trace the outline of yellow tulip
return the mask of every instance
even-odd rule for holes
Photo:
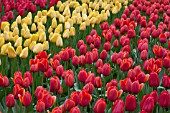
[[[64,23],[65,21],[65,20],[64,16],[60,14],[59,18],[59,22]]]
[[[4,32],[7,31],[5,32],[9,32],[9,26],[5,26],[4,28]]]
[[[25,17],[25,22],[27,25],[31,25],[32,23],[32,18],[30,17]]]
[[[49,48],[49,42],[48,41],[44,41],[43,44],[43,50],[48,50]]]
[[[71,8],[75,6],[76,2],[77,1],[71,1],[69,4],[70,9]]]
[[[87,18],[88,18],[86,14],[82,14],[82,18],[84,22]]]
[[[73,20],[73,24],[75,24],[77,20],[77,17],[76,16],[72,16],[71,19]]]
[[[31,31],[34,32],[37,30],[35,23],[34,22],[31,26]]]
[[[53,32],[53,28],[50,26],[48,30],[48,34],[49,33]]]
[[[16,55],[20,55],[20,54],[22,50],[22,46],[18,46],[16,50]]]
[[[54,33],[52,31],[49,35],[49,40],[53,35]]]
[[[118,0],[120,3],[124,3],[126,1],[124,0]]]
[[[53,18],[52,21],[51,27],[54,28],[58,27],[57,26],[57,23],[56,18]]]
[[[117,14],[119,10],[120,9],[116,6],[115,5],[112,9],[112,14]]]
[[[75,28],[73,27],[71,27],[70,30],[69,36],[75,36],[76,32]]]
[[[110,16],[110,11],[108,10],[107,9],[106,13],[109,18]]]
[[[55,30],[54,32],[57,33],[61,33],[63,31],[63,27],[62,24],[59,24]]]
[[[4,40],[9,40],[9,36],[8,32],[4,32],[3,37],[6,39]]]
[[[45,16],[47,15],[47,10],[42,10],[42,15]]]
[[[63,12],[65,7],[62,3],[59,7],[59,11],[62,12]]]
[[[17,24],[21,24],[21,16],[19,16],[21,15],[17,16],[16,20]]]
[[[66,7],[63,13],[63,16],[69,16],[70,18],[71,15],[69,6],[66,6]]]
[[[39,36],[39,42],[43,42],[46,41],[46,33],[45,32],[41,32]]]
[[[102,7],[103,1],[101,0],[99,0],[99,6]]]
[[[115,6],[118,6],[116,7],[121,8],[122,7],[121,4],[121,2],[120,4],[117,0],[115,3]]]
[[[20,36],[16,35],[13,37],[13,41],[16,42],[16,41],[19,37]]]
[[[69,38],[69,29],[65,29],[63,34],[63,38]]]
[[[39,17],[37,16],[34,17],[34,22],[37,23],[39,22]]]
[[[30,31],[31,30],[27,29],[26,28],[25,33],[23,37],[26,38],[30,38],[31,37],[30,32]]]
[[[1,39],[0,37],[0,48],[3,44],[4,46],[5,41],[6,40],[2,37]]]
[[[40,43],[38,43],[34,46],[33,51],[34,53],[38,53],[42,51],[43,51],[43,45]]]
[[[5,27],[11,25],[7,22],[3,21],[1,24],[1,29],[3,32]]]
[[[28,54],[28,47],[25,47],[21,52],[19,56],[21,58],[27,58]]]
[[[125,5],[128,5],[128,0],[125,0],[123,4],[123,5],[127,6]]]
[[[8,52],[8,47],[12,45],[11,44],[9,41],[9,43],[2,45],[1,50],[1,55],[6,55]]]
[[[30,11],[27,15],[28,18],[31,18],[32,21],[32,13]]]
[[[106,4],[108,5],[104,6],[104,10],[110,10],[110,4]]]
[[[29,46],[31,43],[31,38],[27,39],[26,39],[24,43],[24,47],[29,47]]]
[[[94,8],[94,10],[97,10],[98,12],[99,8],[99,4],[96,4]]]
[[[63,28],[67,29],[71,29],[69,28],[71,27],[69,22],[65,22],[65,27]]]
[[[86,25],[86,26],[90,26],[90,21],[88,17],[85,21]]]
[[[55,11],[56,15],[56,18],[59,18],[60,14],[60,12],[59,11]]]
[[[53,11],[51,11],[50,16],[52,18],[56,18],[56,13],[53,9]]]
[[[14,46],[8,46],[7,50],[8,48],[8,57],[11,58],[15,58],[16,57],[16,53],[13,47]]]
[[[19,35],[19,31],[18,27],[15,27],[13,31],[13,36]]]
[[[72,26],[73,28],[73,20],[69,18],[67,21],[69,22],[71,28]]]
[[[95,24],[97,20],[95,17],[92,17],[90,20],[91,25],[92,24]]]
[[[43,12],[39,11],[38,10],[37,15],[40,19],[42,15],[42,13]]]
[[[86,23],[84,21],[82,24],[81,22],[79,29],[83,31],[86,30]]]
[[[63,41],[61,37],[57,38],[56,42],[56,46],[62,47],[63,45]]]
[[[13,31],[15,27],[18,27],[18,25],[16,21],[15,21],[11,24],[11,28]]]
[[[78,7],[75,8],[75,11],[78,13],[80,13],[82,9],[79,5]]]
[[[84,9],[86,11],[88,9],[88,5],[85,3],[82,4],[83,10],[82,9],[82,13]],[[87,15],[87,12],[86,13]]]
[[[82,22],[82,17],[78,17],[80,18],[77,18],[77,24],[81,24]]]
[[[32,41],[30,45],[29,44],[29,49],[33,51],[34,46],[36,45],[36,41]]]
[[[62,4],[62,2],[60,1],[58,1],[56,7],[59,8]]]
[[[39,37],[39,35],[37,34],[32,34],[31,39],[31,41],[37,41]]]
[[[22,37],[19,37],[16,41],[14,45],[14,47],[22,46]]]
[[[57,38],[61,37],[61,34],[57,33],[54,33],[52,37],[49,38],[50,42],[51,42],[55,43],[57,39]]]

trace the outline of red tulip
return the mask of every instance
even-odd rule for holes
[[[149,95],[144,95],[141,102],[140,101],[140,106],[141,110],[143,110],[147,112],[152,112],[154,109],[154,97],[153,97],[148,94]]]
[[[90,82],[86,84],[83,88],[83,90],[87,91],[89,94],[92,94],[94,90],[94,85]]]
[[[60,53],[61,60],[66,61],[68,61],[69,57],[69,54],[67,48],[65,49],[61,51],[60,51],[59,55]]]
[[[67,47],[68,52],[69,54],[69,58],[73,58],[75,55],[76,50],[71,47]]]
[[[20,9],[18,13],[18,15],[23,16],[25,13],[25,9]]]
[[[111,46],[110,42],[105,42],[104,47],[104,48],[106,51],[110,51],[111,47]]]
[[[111,67],[110,64],[106,63],[105,63],[102,68],[102,74],[105,76],[109,76],[111,71]]]
[[[44,93],[48,93],[47,92],[42,86],[38,86],[35,91],[34,94],[37,99],[41,99],[43,97]]]
[[[119,45],[119,40],[117,39],[115,40],[114,41],[112,45],[115,47],[118,47]]]
[[[144,84],[143,83],[139,84],[138,80],[137,80],[133,82],[131,86],[131,92],[135,94],[139,93],[143,88]]]
[[[9,86],[9,80],[7,76],[3,76],[0,72],[0,86],[5,87]]]
[[[16,100],[17,99],[20,97],[18,97],[19,93],[21,96],[25,93],[25,89],[20,86],[21,85],[18,84],[14,85],[13,90],[13,94]]]
[[[61,85],[60,84],[60,88],[57,92],[60,96],[63,92],[63,89]]]
[[[94,113],[104,113],[106,108],[106,101],[102,98],[100,98],[100,100],[99,98],[95,104],[93,109]]]
[[[98,49],[94,48],[92,49],[93,57],[93,62],[97,61],[98,59]]]
[[[139,82],[140,83],[144,83],[148,81],[149,77],[147,74],[146,76],[144,72],[140,72],[137,76],[136,78]]]
[[[95,68],[102,67],[103,66],[103,62],[102,59],[98,59],[95,65],[97,67]]]
[[[82,56],[79,56],[79,61],[80,59],[79,63],[82,67],[83,66],[86,64],[86,60],[84,55],[80,55]]]
[[[132,64],[132,60],[131,62],[130,59],[123,59],[121,63],[120,64],[120,70],[123,71],[127,71],[131,68]]]
[[[84,41],[83,40],[79,40],[77,44],[77,48],[80,49],[80,46],[84,44]]]
[[[125,92],[131,92],[131,88],[132,82],[130,79],[131,78],[127,78],[123,80],[120,80],[120,85],[121,89]]]
[[[126,97],[125,103],[125,107],[127,111],[131,111],[131,112],[135,110],[137,106],[137,104],[136,97],[130,94],[129,93]]]
[[[56,74],[57,76],[61,76],[64,71],[64,67],[61,65],[60,65],[56,67]]]
[[[94,85],[95,76],[94,73],[88,73],[88,76],[85,82],[86,84],[90,82]]]
[[[46,72],[44,72],[44,76],[48,78],[52,76],[53,72],[53,68],[49,66]]]
[[[45,110],[45,104],[42,100],[38,100],[36,106],[36,111],[39,112],[44,112]]]
[[[101,44],[101,37],[96,34],[94,36],[93,34],[94,40],[94,46],[97,48],[99,48]]]
[[[163,65],[165,68],[169,68],[170,66],[170,57],[166,56],[163,60]]]
[[[158,101],[158,92],[155,90],[150,93],[150,94],[154,99],[154,100],[155,105]]]
[[[115,52],[114,52],[111,57],[111,59],[112,63],[116,63],[116,62],[118,58],[118,54]]]
[[[167,39],[167,36],[164,34],[160,34],[159,37],[159,41],[162,43],[166,43]]]
[[[106,50],[102,50],[101,54],[100,52],[100,57],[102,60],[106,60],[107,58],[107,51]]]
[[[169,108],[170,106],[170,93],[167,91],[162,91],[159,98],[158,102],[161,107],[165,108]]]
[[[52,113],[62,113],[62,109],[59,107],[55,107],[54,109],[53,107]]]
[[[164,74],[162,78],[162,83],[163,87],[168,88],[170,88],[170,77],[168,75]]]
[[[92,96],[88,93],[86,91],[82,90],[79,94],[79,97],[80,101],[79,102],[80,106],[83,106],[84,107],[88,105],[92,99]]]
[[[110,86],[107,90],[107,96],[108,100],[113,102],[117,100],[121,95],[123,91],[121,90],[119,90],[118,92],[117,87],[113,86]]]
[[[56,101],[56,97],[55,96],[51,96],[51,94],[49,92],[44,94],[43,95],[42,99],[45,104],[45,107],[46,109],[51,107],[55,102]]]
[[[67,74],[64,78],[64,79],[66,86],[72,87],[74,84],[74,75],[72,74]]]
[[[115,37],[118,38],[120,37],[120,31],[118,30],[116,30],[114,34]]]
[[[149,78],[149,86],[152,87],[158,87],[160,82],[158,74],[155,72],[151,72]]]
[[[79,92],[75,91],[73,91],[70,96],[70,97],[75,103],[75,105],[78,105],[79,103]]]
[[[38,69],[42,72],[43,72],[47,71],[48,67],[48,60],[44,58],[42,58],[38,63]]]
[[[12,11],[9,11],[7,15],[8,19],[10,20],[14,19],[14,15]]]
[[[72,65],[77,66],[78,66],[79,62],[79,57],[75,55],[72,59]]]
[[[121,20],[118,18],[117,17],[114,21],[114,25],[117,27],[120,27],[121,23]]]
[[[140,57],[142,60],[146,60],[148,56],[148,54],[147,50],[143,50],[140,55]]]
[[[70,113],[81,113],[80,109],[76,106],[76,107],[71,108]]]
[[[88,75],[85,69],[83,68],[82,68],[79,73],[78,76],[78,80],[81,82],[85,82],[88,76]]]
[[[81,55],[86,54],[87,50],[87,48],[86,44],[82,44],[79,49],[79,52]]]
[[[32,100],[32,96],[31,95],[28,91],[26,92],[22,95],[19,94],[18,97],[19,95],[19,99],[23,106],[27,107],[31,104]]]
[[[87,64],[92,64],[93,62],[93,53],[88,51],[85,55],[85,59]]]
[[[54,77],[50,78],[50,91],[53,92],[57,92],[60,88],[60,81],[58,77],[56,76],[52,76]]]
[[[124,113],[124,104],[123,100],[116,100],[113,106],[112,107],[112,113]]]
[[[108,22],[103,22],[100,26],[101,29],[104,30],[108,29],[109,27],[109,26]]]
[[[98,75],[96,78],[95,76],[94,85],[96,88],[101,88],[102,86],[102,81],[100,77]]]
[[[86,36],[86,43],[90,45],[93,41],[93,37],[91,35],[87,35],[89,36]]]
[[[18,84],[22,86],[23,81],[22,74],[20,71],[18,71],[14,73],[14,78],[12,78],[12,79],[14,83],[14,84]]]
[[[135,30],[130,29],[129,31],[128,29],[128,38],[135,38],[136,37],[136,33]]]
[[[118,83],[116,79],[114,79],[112,80],[106,84],[106,89],[107,91],[109,87],[112,86],[116,86],[117,88],[118,84]]]
[[[15,106],[15,102],[14,95],[12,94],[8,94],[10,95],[6,96],[6,106],[9,107],[14,107]]]
[[[66,101],[64,103],[64,107],[65,111],[70,111],[71,108],[75,107],[75,102],[71,99],[66,99]]]

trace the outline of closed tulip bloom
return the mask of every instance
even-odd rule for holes
[[[136,37],[136,33],[135,30],[130,29],[129,31],[128,29],[128,38],[135,38]]]
[[[131,92],[132,81],[129,79],[131,78],[127,78],[123,80],[120,80],[120,85],[121,89],[125,92]]]
[[[102,67],[103,66],[103,62],[102,59],[98,59],[95,65],[97,67],[95,68]]]
[[[14,95],[12,94],[8,94],[10,95],[6,96],[6,106],[9,107],[14,107],[15,106],[15,102]]]
[[[167,91],[162,91],[159,98],[158,102],[161,107],[164,108],[169,108],[170,106],[170,93]]]
[[[151,72],[149,78],[149,86],[152,87],[158,87],[160,82],[158,74],[155,72]]]
[[[70,113],[81,113],[80,109],[76,106],[72,108],[71,107]]]
[[[110,42],[105,42],[104,47],[104,48],[106,51],[110,51],[111,47],[111,46]]]
[[[87,52],[85,55],[86,64],[92,64],[93,62],[93,53],[91,52]]]
[[[82,44],[79,49],[79,52],[81,55],[86,54],[87,50],[87,48],[86,44]]]
[[[95,104],[93,109],[94,113],[104,113],[106,108],[106,101],[102,98],[100,98],[100,100],[99,98]]]
[[[16,99],[20,98],[18,96],[19,94],[22,95],[25,93],[25,89],[23,88],[18,84],[16,84],[15,86],[14,84],[13,90],[13,94],[15,98]]]
[[[86,43],[90,45],[93,41],[93,37],[91,35],[87,35],[89,36],[86,36]]]
[[[75,55],[72,59],[72,65],[77,66],[78,66],[79,62],[79,57]]]
[[[106,50],[102,50],[102,52],[100,53],[100,57],[103,61],[104,60],[107,58],[107,51]]]
[[[126,96],[125,104],[125,108],[127,111],[131,111],[131,112],[135,110],[137,106],[137,104],[136,97],[134,95],[128,94],[127,98]]]
[[[153,98],[154,96],[154,103],[156,104],[158,101],[159,96],[158,98],[158,92],[155,90],[150,93],[150,94]]]
[[[61,107],[55,107],[54,109],[53,107],[52,113],[62,113],[62,111]]]
[[[81,45],[85,44],[84,43],[84,41],[83,40],[79,40],[77,44],[77,48],[79,49]]]
[[[111,67],[110,64],[106,63],[105,63],[102,68],[102,74],[105,76],[109,76],[111,71]]]
[[[149,95],[144,95],[141,102],[140,103],[140,109],[145,111],[148,112],[152,112],[154,109],[154,97],[153,97],[148,94]]]
[[[162,78],[162,83],[163,87],[168,88],[170,88],[170,77],[166,74],[164,74]]]
[[[87,92],[83,90],[79,93],[79,100],[80,98],[79,105],[84,107],[88,105],[89,105],[90,101],[92,100],[92,96]]]
[[[78,76],[78,80],[81,82],[85,82],[88,76],[88,75],[85,69],[83,68],[82,68],[79,73]]]
[[[5,87],[9,86],[9,80],[7,76],[3,76],[0,72],[0,86]]]
[[[90,82],[86,84],[83,88],[83,90],[87,91],[89,94],[92,94],[94,90],[94,85]]]
[[[116,48],[117,47],[119,46],[119,40],[117,39],[115,40],[114,40],[112,45]]]
[[[82,56],[79,56],[79,61],[80,59],[79,63],[82,67],[83,66],[86,64],[86,60],[84,55],[80,55]]]
[[[32,100],[32,96],[31,95],[28,91],[26,92],[21,96],[19,93],[19,99],[23,106],[27,107],[31,104]]]
[[[70,97],[75,103],[75,105],[78,105],[79,103],[79,92],[75,91],[71,93]]]
[[[64,67],[61,65],[60,65],[56,67],[56,74],[57,76],[61,76],[64,71]]]
[[[46,93],[44,93],[42,98],[43,102],[44,100],[45,106],[46,109],[51,107],[55,102],[56,101],[56,97],[54,96],[50,96],[52,95],[48,92]]]
[[[159,41],[162,43],[166,43],[167,39],[167,36],[164,34],[160,34],[159,37]]]
[[[64,107],[65,111],[71,111],[69,110],[75,106],[75,102],[71,99],[66,99],[66,101],[64,103]]]
[[[93,62],[97,61],[98,59],[98,49],[94,48],[92,49],[93,57]]]
[[[96,34],[92,36],[96,36],[94,39],[94,45],[97,49],[98,48],[101,46],[101,41],[100,37]]]
[[[170,57],[166,56],[163,60],[163,65],[165,68],[169,68],[170,66]]]
[[[42,72],[43,72],[47,71],[48,67],[48,60],[44,58],[42,58],[38,63],[38,69]]]
[[[36,106],[36,111],[39,112],[44,112],[45,110],[45,104],[42,100],[38,100]]]
[[[121,95],[123,91],[121,90],[118,91],[116,86],[110,86],[107,90],[107,96],[108,100],[113,102],[117,100]]]
[[[101,77],[97,76],[96,78],[95,76],[94,85],[96,88],[101,88],[102,86],[102,81]]]
[[[110,27],[109,26],[108,22],[103,22],[100,26],[100,27],[102,30],[106,30]]]
[[[142,60],[146,60],[148,56],[148,54],[147,50],[143,50],[140,55],[140,57]]]
[[[86,84],[90,82],[94,85],[95,76],[94,73],[88,73],[88,76],[85,82]]]
[[[61,60],[66,61],[68,61],[69,57],[69,54],[67,50],[63,50],[58,54],[60,54]]]
[[[50,91],[53,92],[57,92],[60,88],[60,81],[58,77],[56,76],[52,76],[54,77],[50,78]]]
[[[22,74],[20,71],[18,71],[14,73],[14,78],[12,78],[12,79],[15,85],[16,84],[22,85],[23,81]]]
[[[52,76],[53,72],[53,68],[49,66],[46,72],[44,72],[44,76],[48,78]]]
[[[140,92],[143,88],[144,84],[142,82],[140,85],[138,80],[137,80],[133,82],[131,86],[131,92],[134,94],[136,94]]]
[[[116,100],[113,106],[112,107],[112,113],[124,113],[124,104],[123,100]]]
[[[66,86],[72,87],[74,84],[74,75],[70,74],[66,75],[64,79]]]

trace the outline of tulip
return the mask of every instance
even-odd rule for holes
[[[71,93],[70,97],[75,103],[75,105],[78,105],[79,103],[79,92],[75,91]]]
[[[148,54],[147,50],[143,50],[140,55],[140,57],[142,60],[146,60],[148,56]]]
[[[42,72],[43,72],[47,71],[48,67],[48,60],[44,58],[42,58],[38,63],[38,69]]]
[[[87,91],[89,94],[92,94],[94,90],[94,85],[90,82],[86,84],[83,88],[83,90]]]
[[[170,66],[170,57],[168,57],[166,56],[163,60],[163,65],[165,68],[169,68]]]
[[[93,62],[97,61],[98,59],[98,49],[94,48],[92,49],[93,57]]]
[[[72,65],[77,66],[78,66],[79,62],[79,57],[75,55],[72,59]]]
[[[153,98],[154,96],[154,103],[156,104],[158,101],[159,96],[158,98],[158,92],[155,90],[150,93],[150,94]]]
[[[113,102],[117,100],[121,95],[123,91],[121,90],[119,90],[118,92],[117,87],[113,86],[110,86],[107,90],[107,96],[108,100],[112,101]]]
[[[60,88],[60,81],[58,77],[57,76],[53,76],[50,80],[50,90],[51,92],[55,92],[59,90]]]
[[[88,75],[85,69],[83,68],[82,68],[79,73],[78,76],[78,80],[81,82],[85,82],[88,76]]]
[[[100,57],[103,61],[104,60],[107,58],[107,51],[106,50],[102,50],[102,52],[100,53]]]
[[[56,67],[56,74],[57,76],[61,76],[64,71],[64,67],[61,65],[60,65]]]
[[[77,44],[77,48],[80,49],[80,46],[84,44],[84,41],[83,40],[79,40]]]
[[[70,74],[67,74],[64,78],[64,79],[66,86],[72,87],[74,84],[74,75]]]
[[[125,109],[128,111],[132,111],[131,112],[135,110],[137,106],[137,104],[136,97],[130,94],[129,93],[127,97],[126,95],[125,105]]]
[[[91,35],[87,35],[89,36],[86,36],[86,43],[90,45],[93,41],[93,37]]]
[[[88,105],[92,99],[92,96],[87,92],[83,90],[79,93],[79,97],[80,101],[79,99],[79,105],[84,107]]]
[[[22,95],[21,96],[25,93],[25,89],[23,88],[18,84],[16,84],[15,86],[14,84],[13,90],[13,94],[16,100],[17,99],[19,98],[18,95]]]
[[[71,99],[66,99],[66,101],[64,103],[64,107],[65,111],[71,111],[69,110],[75,106],[75,102]]]
[[[98,59],[95,65],[97,67],[95,68],[102,67],[103,66],[103,62],[102,59]]]
[[[9,80],[7,76],[3,76],[0,72],[0,86],[5,87],[9,86]]]
[[[85,56],[86,63],[88,64],[92,64],[93,62],[93,53],[91,52],[87,52]]]
[[[169,108],[170,106],[170,93],[167,91],[162,91],[159,98],[158,102],[161,107],[164,108]]]
[[[95,76],[94,85],[96,88],[101,88],[102,86],[102,82],[101,77],[97,76],[96,78]]]
[[[14,95],[12,94],[8,94],[10,95],[6,96],[6,106],[9,107],[14,107],[15,106],[15,102]]]
[[[53,107],[52,113],[62,113],[62,111],[60,107],[55,107],[54,109]]]
[[[45,109],[49,108],[55,103],[56,99],[56,97],[54,96],[50,96],[52,95],[48,92],[46,93],[44,93],[42,99],[45,104]]]
[[[139,93],[143,88],[144,84],[142,82],[140,85],[138,80],[137,80],[133,82],[131,86],[131,92],[135,94]]]
[[[110,42],[106,42],[104,45],[104,49],[107,51],[110,51],[111,47],[111,46]]]
[[[94,113],[104,113],[106,108],[106,101],[103,99],[101,98],[97,100],[95,104],[93,109]]]
[[[69,54],[67,50],[65,50],[67,49],[63,50],[59,53],[61,58],[61,60],[66,61],[68,61],[69,57]]]
[[[112,113],[124,113],[124,104],[123,100],[116,100],[113,106],[112,107]]]
[[[79,52],[81,55],[86,54],[87,50],[87,46],[84,44],[82,44],[79,48]]]
[[[167,36],[164,34],[160,34],[159,37],[159,41],[162,43],[166,43],[167,39]]]
[[[149,95],[144,95],[141,102],[140,101],[140,106],[141,110],[143,110],[147,112],[152,112],[154,109],[154,97],[153,97],[148,94]]]
[[[158,87],[159,86],[159,82],[160,82],[158,74],[155,72],[151,72],[149,78],[149,86],[152,87]]]
[[[111,67],[110,64],[106,63],[105,63],[102,68],[102,74],[105,76],[109,76],[111,71]]]
[[[162,83],[163,87],[168,88],[170,88],[170,77],[166,74],[164,74],[162,78]]]
[[[31,95],[28,91],[26,92],[21,96],[19,93],[18,97],[19,95],[19,99],[23,106],[28,107],[31,103],[32,99]]]
[[[123,80],[120,80],[120,85],[121,89],[125,92],[130,92],[131,91],[132,81],[131,82],[130,78],[127,78]]]
[[[100,35],[99,37],[96,33],[94,36],[93,34],[94,40],[94,46],[97,48],[99,48],[101,44],[101,40]]]
[[[94,85],[95,76],[94,73],[88,73],[88,76],[85,82],[86,84],[90,82]]]
[[[76,106],[72,108],[71,107],[70,113],[81,113],[80,109]]]
[[[36,111],[39,112],[44,112],[45,110],[45,104],[42,100],[38,100],[36,106]]]

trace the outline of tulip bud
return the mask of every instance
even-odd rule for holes
[[[121,90],[119,90],[118,92],[117,87],[113,86],[110,86],[107,90],[107,96],[108,100],[112,101],[113,102],[117,100],[121,95],[123,91]]]
[[[70,74],[69,74],[65,76],[64,79],[66,86],[72,87],[74,84],[74,75]]]
[[[80,98],[79,105],[84,107],[88,105],[89,105],[90,101],[92,100],[92,96],[88,93],[86,91],[82,90],[79,94],[79,100]]]
[[[148,54],[147,50],[143,50],[140,55],[140,57],[142,60],[146,60],[148,56]]]
[[[79,51],[81,55],[86,54],[87,50],[87,46],[84,44],[83,44],[79,47]]]
[[[124,104],[123,100],[116,100],[113,106],[112,107],[112,113],[124,113]]]
[[[139,84],[138,80],[136,81],[134,81],[131,86],[131,92],[135,94],[139,93],[142,89],[144,85],[143,83]]]
[[[166,74],[164,74],[162,78],[162,83],[163,87],[168,88],[170,88],[170,77]]]
[[[60,88],[60,81],[58,77],[57,76],[53,76],[50,80],[50,90],[51,92],[55,92],[59,90]]]
[[[102,86],[102,81],[100,77],[98,75],[96,78],[95,76],[94,85],[96,88],[101,88]]]
[[[87,91],[89,94],[92,94],[94,90],[94,85],[90,82],[86,84],[83,88],[83,90]]]
[[[79,62],[79,57],[75,55],[72,59],[72,65],[77,66],[78,66]]]
[[[88,76],[88,75],[85,69],[83,68],[82,68],[79,73],[78,76],[78,80],[81,82],[85,82]]]
[[[143,110],[147,112],[152,112],[154,109],[154,97],[153,97],[148,94],[149,95],[144,95],[141,102],[140,101],[140,106],[141,110]]]
[[[79,56],[80,61],[79,62],[80,65],[83,66],[86,64],[85,56],[84,55],[80,55],[82,56]]]
[[[36,106],[36,111],[39,112],[44,112],[45,110],[45,104],[42,100],[38,100]]]
[[[106,63],[105,63],[102,68],[102,74],[105,76],[109,76],[111,71],[111,67],[110,64]]]
[[[15,58],[16,57],[16,53],[13,47],[11,46],[9,46],[8,49],[8,57],[11,58]]]
[[[104,45],[104,49],[107,51],[110,51],[111,47],[111,46],[110,42],[106,42]]]
[[[104,99],[100,98],[100,100],[99,98],[95,104],[93,109],[94,113],[104,113],[106,108],[106,101]]]
[[[164,108],[169,108],[170,106],[170,93],[167,91],[162,91],[159,98],[158,102],[161,107]]]
[[[15,106],[15,102],[14,95],[12,94],[8,94],[10,95],[6,96],[6,106],[9,107],[14,107]]]
[[[71,99],[66,99],[66,101],[64,103],[64,107],[65,111],[70,111],[71,108],[75,107],[75,102]]]
[[[86,63],[88,64],[92,64],[93,62],[93,53],[91,52],[87,52],[85,56]]]
[[[76,106],[76,107],[71,108],[70,113],[81,113],[80,109]]]
[[[62,109],[59,107],[55,107],[54,109],[53,107],[52,113],[62,113]]]
[[[67,50],[65,49],[66,50],[62,50],[59,54],[62,60],[64,61],[68,61],[69,59],[69,54]]]
[[[28,107],[31,103],[32,99],[31,95],[28,91],[24,93],[22,97],[19,93],[18,97],[19,95],[19,99],[23,106]]]
[[[126,98],[125,103],[125,107],[127,111],[131,111],[131,112],[135,110],[137,106],[137,104],[136,97],[130,94],[128,94],[128,96]]]
[[[155,72],[151,72],[149,78],[149,86],[152,87],[158,87],[159,86],[159,82],[160,82],[158,74]]]
[[[107,51],[106,50],[102,50],[102,52],[100,54],[100,58],[103,60],[107,59]]]

